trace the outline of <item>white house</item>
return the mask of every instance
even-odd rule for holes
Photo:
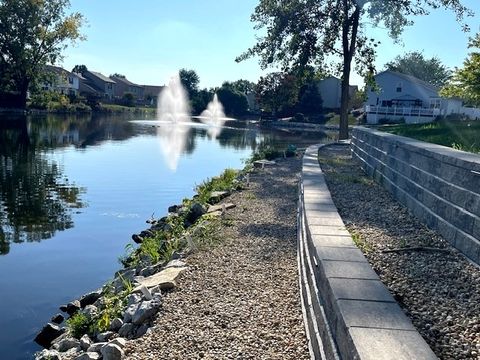
[[[322,99],[322,104],[323,108],[328,109],[339,109],[341,106],[341,79],[335,78],[337,77],[330,76],[318,82],[317,87]],[[356,86],[350,86],[350,97],[352,97],[359,88]]]
[[[449,99],[440,97],[438,93],[438,88],[419,79],[409,75],[388,70],[380,73],[375,76],[375,80],[377,85],[377,89],[369,89],[367,93],[367,100],[365,108],[367,119],[367,123],[374,124],[384,121],[392,122],[404,120],[407,123],[425,123],[433,121],[438,116],[443,116],[462,113],[462,101],[459,99]]]
[[[80,79],[79,75],[68,71],[62,68],[57,66],[47,65],[46,69],[52,76],[50,80],[45,82],[42,87],[43,90],[52,91],[67,95],[78,95],[79,93]]]

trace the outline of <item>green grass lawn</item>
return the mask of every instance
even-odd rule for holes
[[[325,123],[325,125],[339,125],[340,119],[340,115],[333,113],[328,113],[330,114],[326,114],[325,117],[327,120]],[[357,121],[355,117],[354,116],[349,114],[348,117],[348,121],[349,125],[354,126],[352,125],[357,125]]]
[[[480,153],[480,121],[461,121],[441,120],[433,123],[425,124],[411,124],[391,125],[379,127],[379,130],[428,142],[446,146],[465,151],[476,153]]]

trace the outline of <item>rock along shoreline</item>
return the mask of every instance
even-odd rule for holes
[[[168,215],[161,218],[147,220],[149,227],[138,234],[132,234],[132,240],[139,246],[127,245],[127,255],[120,259],[125,268],[116,272],[112,281],[107,283],[100,289],[91,292],[65,305],[60,306],[61,313],[54,315],[49,323],[37,334],[35,341],[45,348],[34,355],[36,360],[57,359],[61,360],[116,359],[124,359],[128,341],[152,334],[155,317],[162,310],[164,298],[176,288],[179,276],[188,270],[187,257],[201,249],[207,248],[216,242],[217,229],[225,219],[227,213],[237,206],[228,200],[232,194],[246,189],[249,185],[250,174],[247,168],[239,172],[227,170],[221,175],[205,182],[197,187],[197,194],[191,199],[184,199],[182,203],[168,207]],[[257,162],[252,164],[263,172],[274,163]]]

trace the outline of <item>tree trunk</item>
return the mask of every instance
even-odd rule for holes
[[[348,126],[348,111],[350,96],[350,87],[349,83],[351,71],[351,65],[356,46],[356,40],[358,29],[361,9],[361,5],[357,5],[352,15],[349,17],[348,8],[348,4],[346,0],[344,0],[344,24],[342,30],[343,62],[343,75],[341,87],[341,104],[340,113],[339,136],[339,140],[343,140],[348,139],[349,135]]]
[[[22,83],[20,90],[19,99],[20,105],[22,109],[26,109],[27,100],[29,84],[30,82],[29,80],[25,79]]]

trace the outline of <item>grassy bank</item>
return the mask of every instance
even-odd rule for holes
[[[411,124],[391,125],[379,127],[379,130],[402,136],[413,138],[419,140],[441,145],[451,147],[455,149],[476,153],[480,153],[480,121],[459,121],[441,120],[433,123],[425,124]]]

